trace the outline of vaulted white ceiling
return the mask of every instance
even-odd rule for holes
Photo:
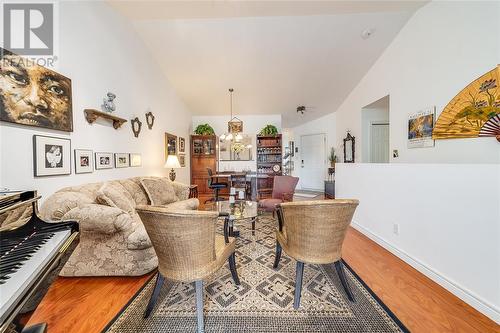
[[[384,50],[413,13],[424,2],[311,2],[307,1],[283,2],[164,2],[128,1],[110,3],[131,20],[163,71],[180,96],[195,115],[218,115],[229,114],[229,99],[228,88],[234,88],[234,110],[236,114],[283,114],[283,126],[290,127],[335,111],[340,104]],[[304,115],[297,114],[295,108],[300,105],[314,107]],[[368,28],[375,32],[369,39],[363,39],[361,35]]]

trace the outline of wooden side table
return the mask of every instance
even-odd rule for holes
[[[198,185],[190,185],[189,199],[190,198],[198,198]]]

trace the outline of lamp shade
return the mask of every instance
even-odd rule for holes
[[[168,155],[167,160],[164,166],[166,168],[181,168],[181,166],[178,159],[177,155]]]

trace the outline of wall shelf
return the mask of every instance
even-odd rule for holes
[[[86,120],[91,124],[93,123],[99,118],[107,119],[113,123],[113,127],[116,129],[120,128],[127,120],[113,115],[109,113],[103,112],[93,109],[85,109],[84,111]]]

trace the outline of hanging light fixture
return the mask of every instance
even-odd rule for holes
[[[228,123],[228,135],[232,138],[228,140],[231,140],[234,136],[238,137],[238,134],[242,132],[243,130],[243,123],[239,118],[235,116],[233,118],[233,95],[234,89],[230,87],[229,91],[230,95],[230,114],[231,118],[229,122]],[[239,135],[240,139],[243,136]],[[226,138],[227,140],[227,135]]]
[[[228,132],[221,135],[220,138],[221,141],[232,141],[234,145],[234,143],[240,143],[243,139],[243,135],[241,134],[243,131],[243,121],[237,117],[233,115],[233,95],[234,89],[230,87],[229,91],[230,95],[230,120],[228,123]],[[253,145],[249,144],[244,147],[251,149]]]

